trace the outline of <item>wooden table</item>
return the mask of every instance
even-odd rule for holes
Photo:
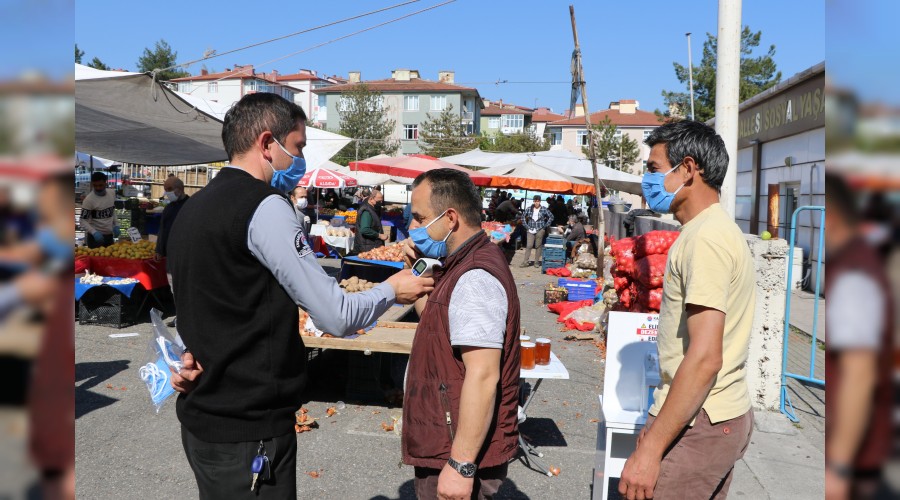
[[[398,321],[411,311],[413,305],[393,306],[380,317],[375,327],[364,335],[357,335],[350,338],[300,336],[306,348],[334,349],[356,351],[363,351],[367,354],[377,352],[407,354],[411,352],[413,340],[418,323]]]

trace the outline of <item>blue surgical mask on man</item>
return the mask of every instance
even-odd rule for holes
[[[447,247],[446,243],[453,231],[448,232],[447,236],[442,241],[437,241],[431,238],[426,229],[446,214],[446,209],[444,212],[425,226],[409,230],[409,235],[418,250],[426,257],[436,259],[446,257],[447,253]]]
[[[273,171],[273,176],[270,185],[279,191],[286,192],[291,190],[296,187],[306,172],[306,161],[304,157],[300,156],[295,156],[291,154],[275,139],[275,143],[281,148],[284,153],[292,158],[292,163],[286,170],[275,170],[271,162],[268,162]]]
[[[669,213],[675,196],[684,187],[684,183],[673,193],[668,192],[664,185],[665,177],[673,172],[684,163],[680,163],[664,174],[657,172],[649,172],[644,174],[642,181],[642,191],[650,209],[656,212],[663,213]]]

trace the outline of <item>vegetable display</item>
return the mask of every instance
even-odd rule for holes
[[[359,258],[367,260],[373,260],[397,262],[402,262],[404,254],[402,244],[395,244],[390,246],[379,247],[369,251],[360,253]]]
[[[79,246],[75,248],[75,256],[109,257],[136,260],[140,260],[153,258],[155,254],[156,244],[147,240],[143,240],[133,243],[129,240],[121,240],[112,245],[91,249],[84,246]]]
[[[676,231],[653,231],[637,237],[610,241],[610,254],[616,262],[611,270],[613,279],[613,287],[617,296],[617,301],[611,310],[648,313],[658,313],[661,305],[668,252],[680,233]]]
[[[340,281],[339,285],[348,293],[355,293],[369,290],[378,284],[353,276],[353,277]]]

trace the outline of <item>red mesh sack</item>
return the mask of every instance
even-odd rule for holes
[[[636,258],[641,258],[650,255],[666,255],[668,251],[680,234],[678,231],[668,231],[656,230],[634,238],[634,250]]]
[[[667,256],[660,254],[652,254],[640,259],[636,260],[634,265],[635,269],[634,278],[649,289],[661,288],[663,285]]]
[[[658,311],[660,309],[663,292],[663,288],[657,288],[649,289],[640,283],[635,284],[636,298],[636,302],[645,308]]]

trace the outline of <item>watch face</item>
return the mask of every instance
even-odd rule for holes
[[[474,477],[476,470],[476,466],[470,462],[465,464],[461,464],[460,470],[461,474],[465,477]]]

